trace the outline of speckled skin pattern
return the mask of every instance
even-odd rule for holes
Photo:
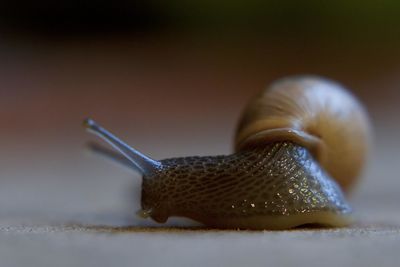
[[[351,209],[345,200],[340,188],[317,163],[306,149],[291,142],[275,142],[260,148],[239,152],[235,154],[226,156],[190,157],[161,160],[163,167],[150,177],[144,177],[142,191],[142,209],[155,220],[164,223],[169,216],[184,216],[208,224],[214,224],[213,219],[220,221],[236,218],[250,218],[256,216],[265,216],[269,218],[276,216],[285,216],[323,212],[341,215],[349,214]]]

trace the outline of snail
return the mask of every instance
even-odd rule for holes
[[[85,120],[84,125],[91,132],[99,136],[110,144],[124,157],[128,160],[130,165],[143,175],[141,203],[141,216],[150,217],[157,222],[164,223],[171,216],[187,217],[212,228],[255,229],[287,229],[308,224],[335,227],[348,226],[352,221],[352,210],[345,198],[356,182],[365,163],[369,148],[370,131],[369,120],[363,107],[356,98],[339,84],[323,78],[311,76],[296,76],[282,79],[273,83],[253,99],[246,107],[239,122],[235,138],[234,154],[222,156],[183,157],[160,160],[155,160],[135,150],[90,119]]]

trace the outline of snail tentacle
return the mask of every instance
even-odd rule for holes
[[[90,151],[100,155],[104,157],[120,164],[132,170],[132,168],[136,171],[140,173],[141,171],[142,170],[138,169],[136,165],[132,164],[132,162],[123,155],[120,153],[111,149],[107,148],[106,147],[95,142],[88,142],[87,146]]]
[[[141,153],[128,145],[120,139],[99,125],[92,119],[88,118],[83,123],[84,127],[90,132],[95,134],[104,140],[108,143],[118,151],[133,164],[134,167],[141,173],[146,176],[150,176],[162,167],[161,163]]]

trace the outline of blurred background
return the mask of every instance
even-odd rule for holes
[[[90,116],[140,150],[157,159],[180,156],[226,154],[231,152],[232,139],[239,114],[248,100],[275,79],[294,74],[313,74],[325,76],[340,82],[352,90],[368,108],[374,128],[375,142],[369,165],[351,200],[361,222],[400,225],[398,163],[399,148],[400,50],[400,2],[387,0],[377,1],[184,1],[180,0],[160,1],[93,1],[89,0],[29,1],[14,0],[0,2],[0,222],[2,226],[55,224],[60,223],[105,224],[115,226],[153,224],[134,215],[140,204],[140,175],[88,152],[85,144],[94,138],[86,134],[81,126],[83,118]]]

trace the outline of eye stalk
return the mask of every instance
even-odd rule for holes
[[[120,139],[99,125],[93,120],[89,118],[84,120],[83,125],[88,131],[98,136],[111,145],[115,149],[119,152],[127,159],[128,159],[132,166],[142,174],[148,177],[153,175],[158,170],[162,168],[162,164],[160,162],[153,159],[141,153],[128,145]]]

